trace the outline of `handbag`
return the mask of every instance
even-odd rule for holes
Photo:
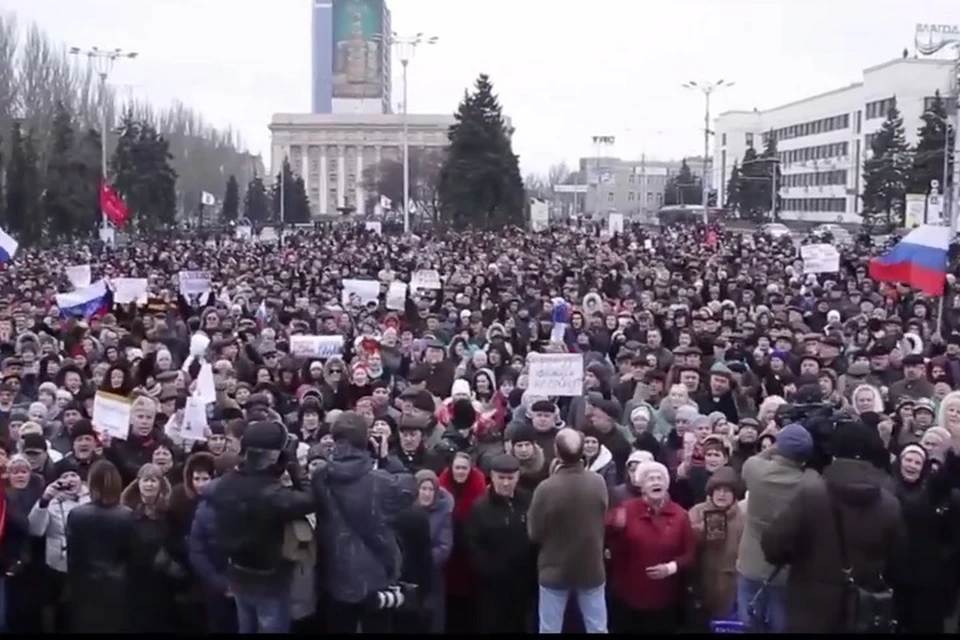
[[[896,633],[897,623],[894,610],[893,592],[880,575],[882,587],[875,591],[868,590],[857,584],[853,574],[853,569],[849,559],[842,513],[832,493],[828,489],[828,498],[833,515],[839,545],[841,568],[845,591],[842,602],[843,630],[856,633]]]

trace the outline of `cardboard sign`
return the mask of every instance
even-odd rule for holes
[[[531,395],[540,396],[583,396],[583,383],[584,371],[582,354],[533,354],[530,361],[527,390]]]
[[[65,269],[66,276],[75,289],[82,289],[88,287],[91,283],[91,268],[88,263],[83,265],[79,265],[67,267]]]
[[[840,272],[840,254],[836,247],[830,244],[812,244],[810,245],[801,245],[800,250],[801,258],[803,262],[803,270],[804,274],[831,273]]]
[[[439,271],[430,269],[432,270],[420,270],[412,273],[410,285],[411,289],[440,290],[442,287]]]
[[[365,305],[370,302],[379,300],[380,286],[379,282],[375,280],[344,279],[342,283],[342,290],[341,303],[345,306],[351,305],[351,300],[355,295],[360,306]]]
[[[394,281],[389,286],[386,297],[386,306],[388,310],[405,311],[407,292],[407,286],[404,282]]]
[[[114,302],[117,304],[127,304],[134,303],[138,305],[145,305],[148,300],[148,279],[144,278],[116,278],[111,281],[114,292]]]
[[[180,293],[186,297],[193,295],[202,295],[210,290],[211,277],[209,271],[181,271],[179,274],[179,287]]]
[[[100,391],[97,391],[94,398],[93,417],[92,421],[95,429],[98,433],[105,434],[114,439],[126,440],[129,432],[131,409],[131,401],[125,397]]]

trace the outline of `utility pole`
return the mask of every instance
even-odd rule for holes
[[[684,88],[701,91],[704,95],[705,99],[704,126],[704,143],[702,167],[702,191],[703,221],[706,225],[709,221],[708,214],[709,184],[708,178],[709,162],[709,142],[711,133],[710,124],[710,101],[712,93],[719,88],[733,86],[734,82],[721,79],[715,82],[705,81],[700,82],[692,81],[682,84]]]
[[[93,47],[85,50],[78,47],[71,47],[68,51],[70,55],[81,56],[86,56],[90,65],[94,68],[100,79],[99,104],[101,115],[101,179],[105,184],[107,180],[107,140],[108,128],[106,104],[106,86],[107,78],[115,63],[121,59],[135,59],[139,54],[135,52],[126,52],[118,48],[110,50]],[[101,225],[104,230],[108,228],[108,220],[101,210]]]

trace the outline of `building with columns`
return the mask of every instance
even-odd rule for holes
[[[370,194],[364,193],[362,176],[365,168],[376,166],[384,159],[402,160],[403,114],[388,114],[337,113],[333,114],[275,114],[269,126],[271,133],[271,175],[278,175],[285,157],[289,160],[293,172],[303,178],[314,218],[338,215],[343,208],[350,208],[359,213],[368,213],[365,209]],[[447,132],[455,120],[453,115],[408,114],[408,142],[410,149],[445,148],[448,144]]]

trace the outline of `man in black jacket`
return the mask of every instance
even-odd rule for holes
[[[481,633],[532,633],[532,607],[536,590],[536,545],[528,538],[526,516],[532,495],[517,488],[520,472],[519,461],[511,455],[501,454],[493,459],[491,466],[491,486],[472,508],[467,520],[467,537],[471,564],[479,582]]]
[[[281,423],[264,421],[250,424],[241,439],[242,459],[239,467],[211,485],[207,499],[214,512],[220,545],[228,559],[227,576],[230,591],[236,600],[239,633],[290,633],[290,601],[293,563],[284,556],[285,531],[288,524],[313,512],[315,505],[306,480],[297,467],[295,454],[296,440],[290,438]],[[293,487],[283,487],[280,478],[285,470],[290,472]]]

